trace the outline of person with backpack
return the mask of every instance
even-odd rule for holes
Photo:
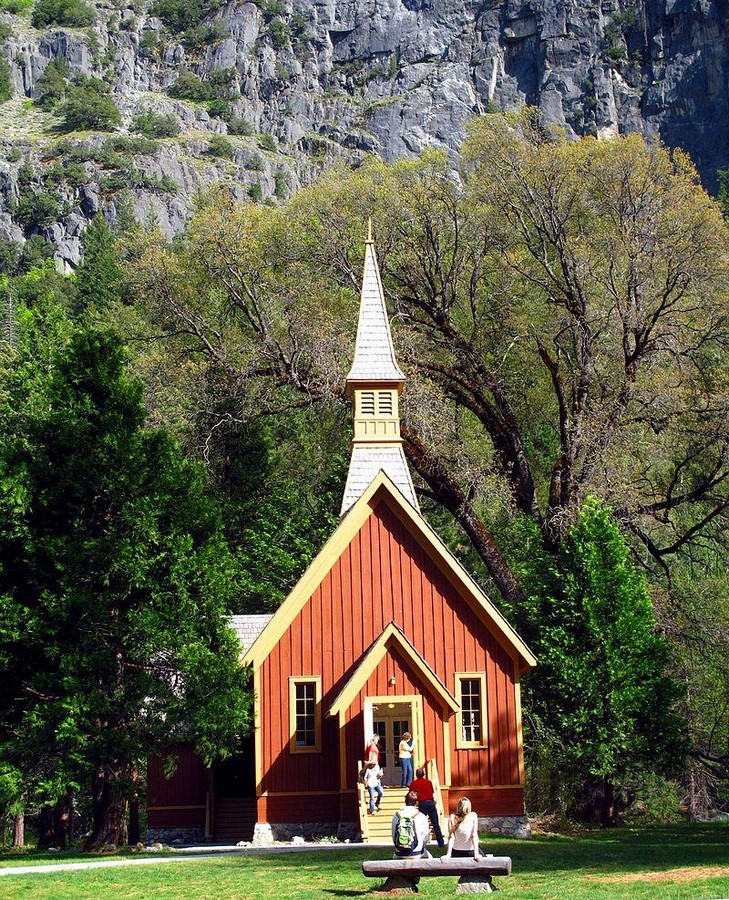
[[[427,849],[427,842],[429,838],[429,823],[427,818],[418,808],[418,798],[415,792],[409,791],[406,797],[404,806],[393,816],[392,825],[392,838],[395,849],[395,857],[420,856],[430,858],[431,855]]]

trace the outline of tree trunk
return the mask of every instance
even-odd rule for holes
[[[108,844],[121,845],[127,842],[126,824],[127,802],[121,791],[121,783],[124,772],[122,767],[117,767],[112,772],[106,771],[98,773],[93,787],[93,824],[91,833],[85,841],[83,849],[87,851],[99,850]]]
[[[132,772],[132,779],[135,789],[129,803],[129,815],[128,840],[130,845],[136,845],[140,840],[139,805],[139,801],[136,786],[138,779],[138,773],[136,769]]]
[[[53,808],[53,836],[54,846],[65,851],[69,836],[73,795],[70,789],[64,798],[58,801]]]
[[[38,820],[38,849],[46,849],[53,845],[53,807],[48,805],[41,807]]]
[[[615,812],[615,806],[614,787],[611,782],[605,779],[603,789],[601,819],[602,825],[606,827],[614,827],[616,823]]]
[[[12,848],[23,848],[25,844],[25,831],[24,812],[20,812],[13,818],[13,827]]]

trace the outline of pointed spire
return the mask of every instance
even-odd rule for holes
[[[362,381],[379,380],[404,381],[404,377],[396,362],[380,274],[373,241],[370,220],[366,244],[359,318],[353,365],[347,376],[347,381]]]
[[[383,470],[413,506],[419,509],[412,482],[403,451],[398,406],[399,397],[404,385],[404,376],[396,362],[380,275],[376,257],[370,219],[368,226],[358,327],[353,365],[347,377],[347,392],[354,400],[354,431],[350,464],[341,513],[345,513],[367,488],[379,471]]]

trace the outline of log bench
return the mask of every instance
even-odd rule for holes
[[[368,877],[383,877],[387,879],[380,890],[385,892],[406,889],[418,892],[417,885],[421,877],[452,876],[460,876],[455,893],[486,893],[495,890],[492,880],[492,876],[510,875],[511,871],[511,858],[487,855],[478,860],[470,858],[452,858],[443,863],[440,858],[411,857],[399,859],[365,861],[362,865],[363,874]]]

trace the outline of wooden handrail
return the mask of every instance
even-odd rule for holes
[[[357,776],[356,780],[357,786],[360,829],[363,842],[367,842],[369,837],[367,815],[368,801],[365,796],[365,787],[360,778],[359,774],[363,767],[363,762],[358,759],[357,766]]]
[[[439,818],[442,821],[445,817],[444,807],[442,799],[441,786],[438,772],[437,763],[434,759],[430,760],[431,770],[429,774],[434,790],[434,797]]]

